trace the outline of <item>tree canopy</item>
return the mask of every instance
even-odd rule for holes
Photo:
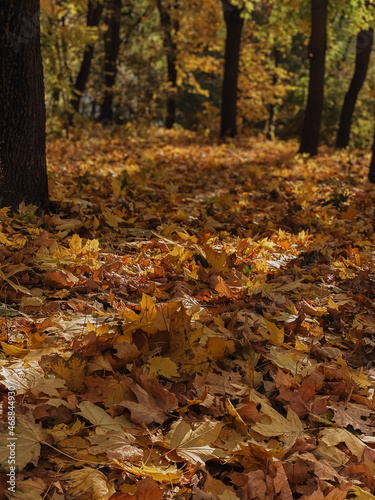
[[[175,0],[122,0],[121,5],[120,40],[115,83],[110,85],[110,92],[113,97],[113,124],[126,124],[130,126],[142,126],[150,123],[161,124],[165,122],[167,101],[172,98],[176,101],[175,122],[182,127],[214,135],[219,133],[226,28],[220,0],[195,1]],[[259,2],[227,2],[239,9],[244,20],[241,41],[240,65],[238,83],[237,124],[239,133],[270,132],[284,138],[299,137],[307,98],[308,80],[308,47],[311,25],[310,2],[306,0],[288,2],[263,0]],[[71,0],[58,1],[42,0],[42,47],[45,64],[45,79],[49,130],[60,133],[66,129],[68,116],[72,113],[72,99],[77,93],[74,86],[83,63],[85,49],[92,46],[93,52],[87,83],[81,93],[79,113],[75,113],[75,122],[84,125],[100,119],[102,103],[109,88],[104,76],[112,73],[105,70],[105,34],[109,27],[106,17],[106,3]],[[323,142],[335,144],[341,110],[354,68],[356,51],[355,38],[358,32],[371,27],[374,11],[372,4],[365,1],[336,0],[328,3],[327,32],[327,44],[321,136]],[[351,140],[352,146],[369,146],[372,140],[373,101],[372,96],[373,69],[370,65],[369,74],[359,96],[359,102],[355,109]],[[95,4],[104,12],[97,23],[87,23],[87,13]]]

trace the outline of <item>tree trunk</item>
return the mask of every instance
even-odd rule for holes
[[[40,4],[39,0],[8,0],[0,2],[0,148],[0,206],[17,207],[21,201],[48,208],[48,188],[46,166],[45,139],[45,110],[42,59],[40,45],[40,26],[39,22]]]
[[[336,143],[336,147],[340,149],[348,146],[350,137],[350,132],[353,114],[358,95],[362,87],[365,80],[368,68],[373,41],[373,29],[360,31],[357,36],[356,48],[357,50],[356,54],[355,69],[348,92],[346,94],[342,110],[340,120]]]
[[[159,13],[161,26],[163,33],[163,42],[166,53],[167,61],[167,67],[168,81],[170,88],[167,98],[167,113],[165,123],[166,129],[171,129],[176,121],[177,97],[177,46],[174,40],[175,36],[172,35],[172,28],[176,34],[179,29],[179,24],[177,20],[172,21],[171,16],[167,8],[163,5],[162,0],[157,0],[157,5]],[[176,8],[178,8],[178,4],[176,1]]]
[[[237,94],[239,67],[240,48],[241,36],[243,24],[243,19],[241,16],[241,11],[238,7],[231,5],[229,1],[223,0],[222,2],[227,32],[226,36],[224,73],[222,94],[221,117],[221,137],[229,136],[234,137],[237,132],[236,124],[237,104]]]
[[[307,153],[311,155],[316,155],[318,150],[319,138],[324,96],[325,59],[327,39],[327,14],[328,0],[311,0],[311,34],[309,46],[310,68],[308,97],[303,126],[299,153]]]
[[[372,155],[369,172],[368,174],[368,178],[371,183],[375,183],[375,133],[374,135],[372,149]]]
[[[74,87],[74,96],[71,102],[73,108],[78,114],[81,99],[86,87],[90,73],[91,65],[94,53],[94,45],[90,44],[85,49],[83,58],[80,69],[77,76]],[[103,10],[103,5],[102,3],[89,0],[88,4],[87,23],[87,27],[98,27]]]
[[[120,45],[120,30],[121,14],[122,0],[107,0],[106,7],[106,17],[105,24],[109,27],[104,36],[105,48],[105,61],[104,65],[105,83],[104,99],[101,106],[100,121],[108,124],[113,121],[113,88],[116,80],[117,72],[117,61]]]
[[[275,137],[275,113],[276,105],[272,104],[268,106],[269,110],[269,118],[268,120],[266,136],[268,140],[273,140]],[[276,70],[279,66],[280,55],[279,51],[275,45],[273,48],[273,52],[275,69],[272,81],[274,87],[277,85],[278,81]]]

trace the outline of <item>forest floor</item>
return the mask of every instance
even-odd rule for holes
[[[244,139],[221,145],[209,143],[188,133],[151,131],[148,139],[134,137],[114,138],[103,136],[54,141],[49,143],[50,190],[56,214],[38,215],[33,207],[22,206],[15,216],[5,209],[0,211],[0,334],[1,338],[0,379],[4,418],[0,427],[1,498],[98,500],[185,499],[208,500],[375,499],[375,328],[374,187],[367,182],[368,153],[334,153],[324,147],[317,158],[309,159],[296,155],[297,144]],[[10,494],[14,478],[17,494]],[[15,428],[11,417],[16,410]]]

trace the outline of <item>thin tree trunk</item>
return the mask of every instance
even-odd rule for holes
[[[276,105],[272,103],[269,107],[269,117],[267,129],[266,136],[268,140],[273,140],[275,137],[275,113]],[[275,45],[273,48],[273,52],[275,67],[273,78],[273,86],[277,86],[278,80],[276,70],[279,66],[280,53]]]
[[[40,47],[39,0],[8,0],[0,2],[0,148],[0,206],[17,207],[21,201],[34,204],[48,208],[48,190],[45,147],[45,110],[42,60]]]
[[[104,98],[101,107],[100,120],[104,123],[109,123],[113,121],[113,88],[115,84],[117,73],[117,61],[120,45],[120,30],[121,14],[122,0],[107,0],[106,7],[106,18],[105,22],[108,27],[104,37],[105,47],[105,61],[104,65],[105,81],[105,85]]]
[[[236,122],[237,108],[237,95],[238,85],[239,63],[241,36],[243,24],[243,19],[241,16],[241,11],[238,7],[231,5],[229,1],[222,0],[222,3],[227,32],[226,36],[225,53],[224,73],[222,94],[221,117],[221,137],[229,136],[234,137],[237,132]]]
[[[348,92],[346,94],[342,110],[340,120],[336,143],[336,147],[340,149],[348,146],[350,137],[351,124],[357,98],[365,80],[369,65],[371,51],[373,43],[373,29],[359,31],[357,36],[355,69]]]
[[[303,126],[299,153],[307,153],[311,155],[316,155],[318,150],[320,127],[323,107],[324,97],[325,59],[327,40],[327,18],[328,0],[311,0],[311,34],[309,46],[310,68],[308,97]]]
[[[172,21],[171,15],[163,4],[162,0],[157,0],[157,5],[159,13],[161,26],[163,33],[163,42],[166,53],[167,61],[167,67],[168,81],[170,88],[167,98],[167,111],[165,125],[167,129],[171,129],[176,121],[177,99],[177,46],[172,33],[172,28],[176,34],[179,29],[179,24],[177,20]],[[176,1],[176,8],[178,8],[178,4]]]
[[[374,135],[372,149],[372,156],[369,170],[368,177],[368,178],[371,183],[375,183],[375,133]]]
[[[92,60],[94,53],[94,44],[88,44],[85,49],[83,58],[80,69],[77,76],[74,87],[74,96],[71,102],[73,108],[78,114],[80,105],[81,97],[85,90],[89,78]],[[98,27],[103,10],[103,4],[99,2],[89,0],[88,4],[87,23],[87,27]]]

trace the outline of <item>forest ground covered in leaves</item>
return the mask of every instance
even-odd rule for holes
[[[1,423],[0,449],[2,497],[22,499],[214,499],[375,499],[375,369],[373,365],[375,338],[374,187],[367,182],[369,152],[335,152],[322,148],[319,156],[311,159],[297,155],[297,144],[242,138],[218,145],[186,132],[150,131],[147,137],[121,136],[114,138],[99,131],[77,138],[53,140],[48,146],[51,197],[55,213],[41,214],[23,204],[13,216],[6,208],[0,211],[0,279],[1,392],[6,416],[8,388],[16,387],[17,493],[11,497],[7,490],[8,432],[6,419]]]

